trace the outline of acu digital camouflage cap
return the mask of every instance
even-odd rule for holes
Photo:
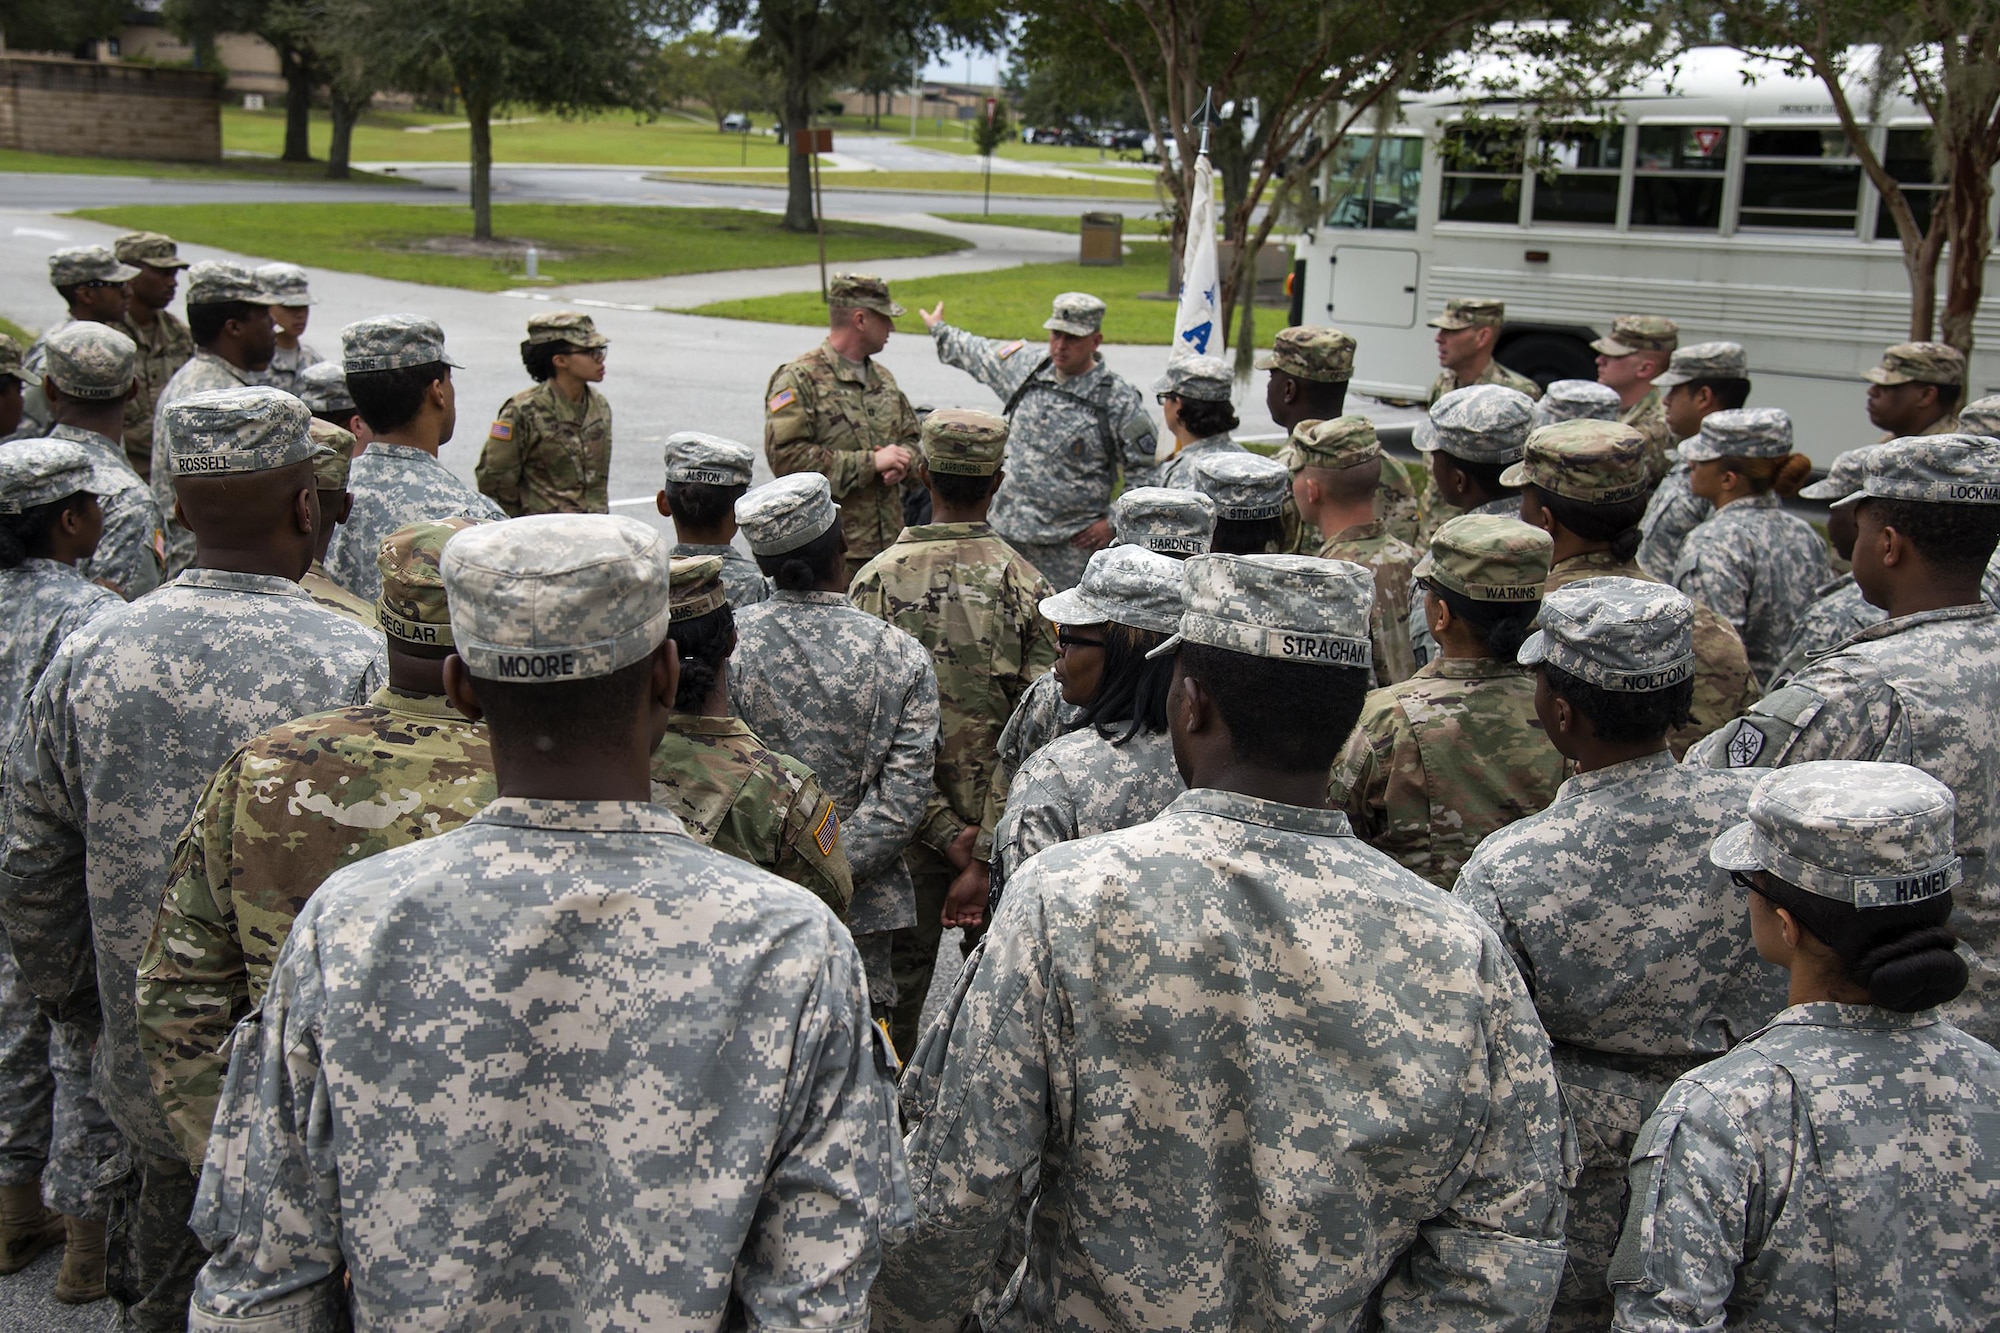
[[[748,445],[700,432],[684,431],[669,436],[664,451],[665,480],[670,483],[724,486],[747,486],[752,481],[755,453]]]
[[[270,263],[254,269],[254,275],[273,297],[271,304],[289,308],[307,307],[315,303],[310,295],[308,274],[303,267],[287,263]]]
[[[832,275],[828,285],[828,303],[832,307],[867,309],[891,318],[900,317],[906,313],[905,309],[891,299],[887,280],[875,275],[862,273],[841,273]]]
[[[97,464],[92,453],[79,444],[61,439],[37,438],[0,444],[0,514],[15,515],[85,492],[98,496],[116,495],[126,482],[113,471]]]
[[[1112,504],[1110,514],[1115,540],[1162,554],[1181,558],[1209,551],[1216,517],[1215,503],[1200,492],[1176,488],[1140,487],[1125,491]]]
[[[1594,380],[1565,379],[1552,382],[1533,406],[1533,427],[1540,427],[1559,422],[1584,419],[1607,421],[1618,421],[1623,409],[1618,392]]]
[[[1922,503],[2000,505],[2000,440],[1985,436],[1950,434],[1899,438],[1873,446],[1866,455],[1862,487],[1834,504],[1835,509],[1856,504],[1869,497]]]
[[[1861,491],[1865,482],[1866,464],[1869,454],[1879,445],[1869,445],[1845,451],[1837,456],[1825,477],[1801,488],[1797,494],[1802,498],[1831,501],[1840,500]]]
[[[1635,428],[1616,421],[1579,418],[1543,426],[1528,434],[1522,459],[1501,473],[1501,484],[1514,488],[1531,484],[1549,494],[1589,504],[1613,504],[1631,502],[1647,495],[1652,488],[1646,461],[1645,439]]]
[[[41,376],[24,368],[22,350],[12,338],[0,333],[0,378],[12,378],[30,386],[41,384]]]
[[[1696,666],[1693,638],[1694,605],[1688,597],[1669,585],[1621,577],[1601,577],[1576,581],[1548,592],[1538,615],[1536,631],[1521,645],[1516,658],[1522,665],[1546,664],[1600,688],[1620,692],[1655,692],[1692,679]]]
[[[342,330],[343,368],[347,374],[374,372],[438,364],[457,367],[445,354],[443,331],[435,321],[416,314],[393,314],[356,321]]]
[[[1638,315],[1621,315],[1614,318],[1611,335],[1592,341],[1591,348],[1603,355],[1616,358],[1642,351],[1672,351],[1678,346],[1678,328],[1673,320],[1658,316]]]
[[[1351,380],[1357,342],[1353,337],[1336,328],[1321,326],[1295,326],[1278,331],[1271,350],[1258,356],[1254,364],[1257,370],[1279,370],[1295,378],[1319,383],[1344,383]]]
[[[1195,457],[1193,467],[1196,486],[1214,502],[1219,520],[1250,521],[1280,517],[1290,490],[1290,471],[1277,460],[1246,451],[1204,451]]]
[[[190,264],[178,256],[177,244],[172,238],[160,233],[141,231],[124,234],[114,240],[113,251],[116,258],[125,264],[146,266],[157,269],[186,269]]]
[[[1914,382],[1951,386],[1962,386],[1965,376],[1965,359],[1963,353],[1948,344],[1936,342],[1910,342],[1891,346],[1885,349],[1879,366],[1863,372],[1863,378],[1876,385],[1891,386]]]
[[[1176,355],[1170,358],[1165,374],[1152,386],[1154,391],[1197,401],[1226,402],[1231,400],[1234,377],[1228,364],[1217,357]]]
[[[339,492],[347,489],[353,455],[358,442],[354,434],[339,426],[316,417],[309,420],[309,433],[316,448],[313,457],[315,488],[322,492]]]
[[[58,288],[80,285],[87,282],[123,283],[138,275],[138,270],[119,261],[109,248],[95,245],[57,249],[48,256],[48,271],[50,284]]]
[[[343,363],[336,361],[322,361],[306,369],[300,374],[298,394],[312,412],[319,414],[352,414],[356,405],[347,386]]]
[[[174,476],[188,478],[279,469],[312,458],[315,448],[308,425],[313,419],[298,397],[267,386],[241,386],[195,394],[170,404],[166,410]]]
[[[1288,444],[1279,457],[1289,470],[1298,471],[1306,468],[1343,469],[1381,458],[1382,452],[1378,437],[1371,421],[1358,415],[1348,415],[1332,419],[1302,421],[1293,427]]]
[[[1726,341],[1712,341],[1680,347],[1673,352],[1668,370],[1655,377],[1653,383],[1656,388],[1665,389],[1700,379],[1741,380],[1748,378],[1745,350],[1740,344]]]
[[[717,611],[730,604],[722,578],[724,557],[713,554],[671,559],[670,564],[670,610],[673,621],[688,621]]]
[[[238,302],[265,305],[277,304],[276,296],[252,270],[237,264],[218,261],[202,261],[191,266],[187,275],[186,302],[190,306]]]
[[[925,419],[921,428],[921,451],[927,465],[933,473],[978,476],[990,476],[1001,468],[1010,427],[1005,418],[978,410],[953,408],[933,411]]]
[[[1369,669],[1372,663],[1368,618],[1374,599],[1374,578],[1367,568],[1346,561],[1277,554],[1207,554],[1185,561],[1186,591],[1177,633],[1148,656],[1157,657],[1190,642],[1246,655],[1313,665]]]
[[[137,347],[133,340],[121,331],[104,324],[88,321],[75,321],[49,335],[44,342],[44,375],[68,398],[96,401],[122,400],[130,392],[137,371]]]
[[[1100,332],[1106,309],[1105,303],[1095,296],[1080,292],[1064,292],[1054,298],[1051,315],[1043,324],[1044,329],[1084,337]]]
[[[1958,421],[1963,433],[1992,437],[2000,437],[2000,394],[1975,400],[1965,405],[1958,413]]]
[[[1091,555],[1079,585],[1041,600],[1037,606],[1042,616],[1052,624],[1078,626],[1114,622],[1157,633],[1172,634],[1183,610],[1183,562],[1135,545],[1108,547]]]
[[[410,524],[384,538],[376,556],[382,585],[376,608],[379,623],[388,636],[404,642],[429,646],[455,646],[449,611],[449,600],[442,570],[444,550],[455,535],[469,528],[486,525],[484,520],[461,517]]]
[[[1427,322],[1429,326],[1447,330],[1459,330],[1476,327],[1500,328],[1504,323],[1505,304],[1498,300],[1470,298],[1447,300],[1443,313]]]
[[[1793,433],[1791,419],[1782,409],[1761,407],[1716,411],[1703,418],[1699,434],[1679,443],[1678,456],[1689,463],[1724,458],[1784,458],[1793,451]]]
[[[1533,602],[1542,598],[1551,563],[1553,541],[1548,533],[1514,518],[1468,513],[1445,522],[1432,536],[1429,548],[1411,573],[1472,600],[1491,602]]]
[[[1951,891],[1960,881],[1963,868],[1952,843],[1956,801],[1949,787],[1919,769],[1898,763],[1850,761],[1812,761],[1777,769],[1760,780],[1749,794],[1748,819],[1727,830],[1711,846],[1710,861],[1721,869],[1739,872],[1763,871],[1794,888],[1865,911],[1925,901]]]
[[[1525,394],[1501,385],[1482,384],[1456,389],[1441,396],[1430,408],[1428,416],[1414,425],[1412,444],[1421,452],[1441,451],[1453,457],[1474,463],[1503,464],[1519,461],[1534,418],[1534,402]]]
[[[738,523],[754,555],[775,556],[803,547],[830,530],[839,517],[825,476],[818,473],[795,473],[750,490],[735,502],[734,511]]]
[[[608,339],[596,330],[593,319],[589,315],[572,311],[557,311],[533,316],[527,323],[527,342],[531,345],[554,343],[564,343],[579,349],[594,349],[608,347]]]
[[[619,515],[543,514],[475,526],[459,533],[445,545],[441,566],[456,650],[475,676],[522,684],[603,677],[648,657],[666,636],[669,624],[669,556],[665,538],[644,523]]]

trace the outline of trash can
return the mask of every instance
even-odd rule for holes
[[[1089,212],[1081,215],[1079,264],[1086,266],[1121,266],[1123,262],[1122,241],[1123,214],[1114,212]]]

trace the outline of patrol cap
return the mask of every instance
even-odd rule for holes
[[[1082,626],[1113,622],[1166,635],[1175,632],[1183,607],[1184,562],[1133,544],[1108,547],[1092,554],[1078,586],[1043,599],[1037,604],[1042,617],[1053,624]]]
[[[1975,400],[1965,405],[1957,414],[1960,427],[1964,433],[2000,438],[2000,394]]]
[[[1005,418],[979,410],[951,408],[931,411],[921,426],[921,451],[926,464],[933,473],[978,476],[990,476],[1001,468],[1009,434],[1009,424]]]
[[[734,513],[753,555],[776,556],[803,547],[831,530],[838,516],[826,477],[818,473],[794,473],[753,489],[735,501]]]
[[[1443,395],[1430,407],[1428,416],[1416,422],[1411,442],[1420,452],[1442,451],[1455,458],[1477,463],[1502,464],[1518,461],[1534,419],[1534,402],[1524,393],[1499,385],[1483,384],[1458,388]]]
[[[1623,409],[1618,392],[1594,380],[1565,379],[1552,382],[1533,406],[1533,426],[1538,427],[1564,421],[1586,419],[1618,421]]]
[[[140,231],[118,236],[113,243],[113,253],[118,260],[129,265],[143,265],[157,269],[186,269],[190,264],[178,256],[176,241],[166,235],[154,232]]]
[[[831,306],[867,309],[891,318],[900,317],[906,313],[905,309],[891,299],[887,281],[877,275],[861,273],[836,273],[830,278],[828,288],[828,301]]]
[[[1519,648],[1516,659],[1523,665],[1546,664],[1602,689],[1621,692],[1656,692],[1692,679],[1696,668],[1692,631],[1695,607],[1689,598],[1669,585],[1621,577],[1600,577],[1576,581],[1547,592],[1538,615],[1537,628]]]
[[[80,285],[87,282],[123,283],[138,275],[139,270],[119,261],[110,249],[103,246],[92,245],[57,249],[48,256],[48,271],[50,284],[58,288]]]
[[[1868,497],[1926,503],[2000,505],[2000,440],[1983,436],[1952,434],[1932,436],[1902,437],[1873,446],[1864,460],[1865,474],[1861,488],[1835,504],[1835,508],[1853,505]]]
[[[1279,517],[1290,492],[1290,472],[1283,463],[1248,451],[1205,451],[1194,457],[1193,470],[1197,487],[1214,502],[1218,520],[1251,521]]]
[[[1288,445],[1279,457],[1289,470],[1298,471],[1307,468],[1344,469],[1382,458],[1382,451],[1372,421],[1359,415],[1347,415],[1333,419],[1301,421],[1293,427]]]
[[[1678,328],[1674,321],[1665,317],[1642,315],[1619,315],[1614,318],[1611,334],[1590,343],[1592,349],[1608,357],[1621,357],[1641,351],[1673,351],[1678,345]]]
[[[1140,487],[1125,491],[1111,504],[1110,519],[1116,540],[1159,553],[1182,558],[1209,551],[1217,512],[1213,500],[1198,491],[1158,487]]]
[[[1180,397],[1199,401],[1230,402],[1233,385],[1233,373],[1227,363],[1214,356],[1171,356],[1165,373],[1153,386],[1154,392],[1173,394]]]
[[[661,534],[638,520],[618,515],[544,514],[479,525],[460,532],[445,545],[441,565],[456,651],[476,677],[510,682],[535,683],[603,677],[648,657],[666,636],[670,619],[668,546]]]
[[[728,596],[721,577],[725,562],[721,555],[710,555],[676,558],[670,560],[670,609],[672,618],[677,621],[692,620],[729,606]]]
[[[1781,408],[1758,407],[1716,411],[1703,418],[1699,434],[1679,443],[1678,458],[1691,463],[1721,458],[1784,458],[1793,452],[1793,435],[1791,419]]]
[[[91,451],[72,441],[50,438],[34,438],[0,444],[0,514],[17,515],[85,491],[96,496],[110,496],[121,489],[124,481],[108,468],[98,465]]]
[[[748,486],[752,479],[755,453],[749,446],[732,440],[699,432],[685,431],[668,436],[664,453],[665,478],[668,483],[725,486]]]
[[[1528,434],[1522,459],[1501,473],[1501,483],[1512,488],[1531,484],[1551,495],[1590,504],[1617,504],[1637,500],[1652,491],[1651,479],[1646,464],[1644,438],[1635,428],[1617,421],[1580,418],[1541,426]]]
[[[441,567],[444,548],[454,536],[465,529],[486,524],[484,520],[458,517],[410,524],[385,537],[378,550],[377,563],[382,585],[376,608],[379,623],[386,634],[403,642],[433,646],[454,646],[446,587]]]
[[[41,384],[41,376],[24,368],[22,350],[14,340],[4,333],[0,333],[0,378],[13,378],[28,386]]]
[[[1663,389],[1700,379],[1743,380],[1748,378],[1746,354],[1742,345],[1727,341],[1712,341],[1675,348],[1668,369],[1654,378],[1653,386]]]
[[[593,319],[589,315],[572,311],[555,311],[533,316],[527,321],[527,342],[531,345],[551,343],[562,343],[585,350],[608,347],[608,339],[596,330]]]
[[[354,413],[355,407],[351,392],[347,387],[343,363],[336,361],[322,361],[307,368],[300,374],[298,395],[315,414]]]
[[[1106,309],[1105,303],[1095,296],[1080,292],[1064,292],[1054,298],[1051,315],[1043,324],[1044,329],[1083,337],[1100,332]]]
[[[1446,522],[1434,532],[1428,550],[1411,572],[1415,578],[1428,580],[1472,600],[1491,602],[1533,602],[1542,598],[1552,559],[1552,538],[1547,532],[1511,517],[1465,513]]]
[[[1281,554],[1206,554],[1185,561],[1186,593],[1177,633],[1147,656],[1156,658],[1189,642],[1268,659],[1366,670],[1373,664],[1368,624],[1374,597],[1374,577],[1367,568],[1347,561]]]
[[[312,458],[315,448],[309,430],[310,414],[300,399],[270,386],[238,386],[195,394],[170,404],[166,409],[173,473],[177,478],[247,473],[278,469]]]
[[[1965,375],[1965,359],[1962,352],[1946,343],[1924,341],[1896,344],[1885,349],[1880,364],[1863,372],[1863,378],[1876,385],[1891,386],[1915,382],[1949,386],[1963,385]]]
[[[44,374],[65,396],[79,400],[104,401],[123,399],[129,393],[136,376],[137,348],[132,338],[111,326],[91,321],[75,321],[48,335],[44,342]]]
[[[347,490],[353,455],[358,442],[355,436],[344,428],[316,417],[309,419],[308,430],[315,447],[313,458],[315,489],[324,492],[337,492]]]
[[[1353,337],[1336,328],[1321,326],[1295,326],[1278,331],[1269,352],[1259,354],[1254,364],[1257,370],[1279,370],[1295,378],[1319,383],[1344,383],[1350,381],[1357,344]]]
[[[1845,451],[1837,456],[1824,478],[1801,488],[1797,493],[1802,498],[1832,501],[1843,499],[1860,491],[1865,483],[1866,461],[1869,454],[1878,445],[1868,445]]]
[[[415,367],[439,363],[454,367],[458,366],[445,355],[443,331],[435,321],[416,314],[393,314],[356,321],[342,329],[343,367],[346,374],[374,372]]]
[[[305,307],[315,304],[308,291],[308,275],[303,267],[287,263],[270,263],[254,269],[254,275],[274,298],[271,304],[289,308]]]
[[[1806,762],[1774,770],[1752,787],[1746,820],[1725,831],[1712,845],[1709,861],[1720,869],[1739,872],[1763,871],[1799,890],[1865,911],[1925,901],[1951,891],[1962,879],[1962,864],[1953,847],[1955,799],[1949,787],[1919,769],[1898,763],[1835,760]]]
[[[1505,303],[1497,300],[1474,298],[1459,298],[1446,301],[1443,313],[1427,322],[1429,326],[1447,330],[1459,330],[1475,327],[1500,328],[1504,322]]]
[[[223,261],[201,261],[188,268],[186,302],[188,306],[237,302],[268,305],[278,303],[276,296],[256,273],[244,266]]]

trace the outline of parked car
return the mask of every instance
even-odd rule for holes
[[[748,133],[753,129],[751,117],[744,113],[731,113],[722,118],[721,129],[725,132]]]

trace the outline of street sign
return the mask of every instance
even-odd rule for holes
[[[833,151],[833,131],[829,128],[800,130],[795,137],[795,154],[800,155],[807,155],[815,153],[829,153]]]

